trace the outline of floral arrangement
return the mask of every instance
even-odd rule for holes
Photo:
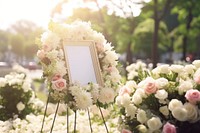
[[[40,112],[43,106],[43,102],[42,102],[38,99],[35,96],[35,94],[31,88],[31,80],[25,77],[27,76],[23,73],[18,73],[14,72],[0,78],[0,120],[4,120],[3,121],[14,118],[20,118],[22,119],[26,117],[26,115],[31,114],[29,113],[34,113],[36,114]]]
[[[41,129],[40,131],[41,125],[38,123],[42,123],[43,115],[40,115],[28,114],[25,119],[15,118],[17,119],[2,121],[0,119],[0,132],[3,133],[41,133]],[[77,116],[78,117],[77,122],[77,128],[76,132],[81,133],[89,133],[91,132],[89,127],[88,116],[87,112],[83,111],[78,111]],[[66,116],[64,116],[58,115],[54,126],[53,133],[66,133],[67,131],[67,127]],[[91,112],[92,125],[93,131],[93,133],[95,133],[106,132],[103,123],[97,122],[95,121],[97,117],[93,116]],[[107,124],[108,128],[111,133],[120,133],[117,129],[117,121],[118,121],[117,117],[114,119],[109,119],[107,120]],[[44,128],[43,133],[49,133],[51,129],[52,120],[54,116],[54,112],[53,114],[49,114],[46,119],[45,124],[46,125]],[[70,125],[69,132],[71,133],[75,131],[73,131],[74,119],[74,115],[70,115],[69,117],[70,121]],[[94,119],[94,123],[93,121]]]
[[[46,80],[49,89],[50,95],[55,101],[60,101],[68,104],[71,109],[75,110],[79,109],[84,110],[91,106],[91,105],[96,104],[99,106],[106,106],[111,103],[113,103],[116,96],[118,92],[117,92],[121,77],[117,68],[118,61],[118,56],[113,49],[110,43],[107,42],[102,34],[97,32],[92,29],[90,23],[80,21],[76,21],[70,24],[62,23],[56,23],[51,21],[49,24],[48,31],[42,34],[41,38],[38,42],[39,46],[40,46],[40,50],[38,50],[37,55],[42,66],[43,72],[43,76]],[[69,41],[71,40],[76,41],[93,40],[95,44],[99,61],[101,72],[101,76],[103,77],[104,87],[94,83],[91,83],[85,86],[81,86],[77,83],[70,84],[69,82],[67,70],[68,69],[65,64],[64,53],[62,47],[63,40],[65,41]]]
[[[138,81],[130,80],[120,89],[118,97],[116,98],[116,102],[120,109],[120,130],[125,133],[138,132],[144,133],[148,132],[177,133],[195,133],[200,132],[200,126],[199,128],[200,120],[200,60],[195,60],[192,64],[182,65],[161,65],[150,71],[146,74],[139,78],[144,80]]]

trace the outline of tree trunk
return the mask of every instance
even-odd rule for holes
[[[159,23],[160,21],[158,17],[158,10],[157,8],[158,4],[157,0],[154,0],[154,31],[153,38],[152,49],[152,53],[151,51],[152,57],[153,67],[154,69],[157,65],[158,61],[158,37]]]
[[[191,26],[190,25],[193,19],[192,10],[192,6],[189,10],[189,13],[187,19],[186,30],[186,34],[184,35],[183,42],[183,52],[182,55],[183,53],[182,60],[186,61],[187,47],[188,34]]]
[[[126,57],[126,61],[128,64],[129,66],[132,62],[133,64],[132,56],[131,45],[131,41],[128,45],[126,52],[127,53]]]

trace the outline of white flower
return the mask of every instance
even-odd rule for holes
[[[91,94],[94,101],[96,102],[97,98],[98,100],[99,94],[99,89],[100,89],[98,84],[93,84],[92,87]]]
[[[184,107],[187,111],[187,120],[195,122],[197,120],[198,116],[198,108],[194,105],[190,103],[189,104],[188,102],[184,104]]]
[[[137,115],[136,118],[137,116],[137,121],[138,121],[142,124],[146,122],[147,120],[147,116],[145,111],[141,109],[138,109]]]
[[[170,70],[176,73],[181,73],[184,69],[185,68],[181,65],[171,65],[170,68]]]
[[[170,72],[170,68],[168,64],[166,64],[158,66],[159,72],[160,73],[164,74],[168,74]]]
[[[132,72],[128,73],[128,79],[130,80],[137,76],[138,76],[138,72],[134,71],[130,71]]]
[[[59,74],[63,76],[67,73],[66,66],[64,61],[59,61],[57,62],[56,62],[55,66],[52,71],[53,71],[54,74]]]
[[[200,60],[195,60],[191,63],[197,68],[199,68],[200,66]]]
[[[19,111],[22,111],[25,107],[25,105],[21,102],[19,102],[16,106]]]
[[[131,119],[134,118],[137,110],[137,107],[132,104],[129,104],[129,105],[125,107],[126,115],[131,117]]]
[[[121,78],[120,74],[117,72],[118,73],[114,72],[111,72],[111,78],[112,82],[117,83],[119,83]]]
[[[183,106],[182,102],[176,99],[172,99],[169,103],[168,107],[170,111],[172,111],[176,108],[179,107],[179,108]]]
[[[178,87],[179,94],[181,95],[185,92],[193,88],[192,80],[191,82],[190,80],[184,81],[182,80],[181,79],[180,84]]]
[[[27,79],[28,80],[25,80],[22,86],[22,87],[24,91],[25,92],[29,92],[27,91],[31,90],[31,81]]]
[[[189,74],[193,74],[195,69],[195,66],[191,64],[187,65],[185,65],[185,71]]]
[[[137,88],[134,94],[136,95],[140,95],[142,99],[143,98],[146,98],[147,96],[144,90],[145,89],[139,88]]]
[[[104,104],[107,103],[113,102],[116,94],[115,93],[113,89],[111,88],[102,88],[100,91],[99,99],[98,100],[102,103]]]
[[[163,106],[159,108],[159,110],[163,115],[168,116],[169,114],[169,110],[167,106]]]
[[[158,90],[155,95],[155,97],[159,99],[159,100],[163,100],[167,98],[168,96],[168,92],[166,90],[162,89],[163,90]]]
[[[121,96],[121,105],[125,107],[129,106],[130,102],[131,103],[130,99],[131,101],[131,98],[129,94],[125,93],[125,94]]]
[[[6,83],[7,85],[7,80],[5,78],[1,78],[0,76],[0,87],[5,87]]]
[[[51,50],[53,51],[50,51],[46,53],[46,58],[47,56],[50,60],[54,60],[59,57],[57,56],[59,55],[58,52],[60,51],[55,50]]]
[[[49,51],[53,49],[56,49],[60,41],[60,37],[54,33],[50,31],[43,33],[41,39],[42,42],[44,47],[42,48],[46,51]],[[47,45],[48,48],[46,48]]]
[[[126,86],[132,90],[134,90],[134,88],[137,88],[137,85],[135,81],[131,80],[132,81],[127,81],[125,86]]]
[[[90,93],[83,91],[80,95],[76,95],[75,98],[76,104],[79,109],[85,110],[90,106],[92,105],[92,98]]]
[[[118,55],[113,51],[106,51],[106,55],[103,60],[106,64],[107,63],[115,64],[115,62],[118,58]]]
[[[136,127],[138,127],[138,131],[141,133],[147,133],[147,131],[148,131],[146,126],[142,124],[141,124]]]
[[[73,85],[75,86],[70,86],[69,89],[70,90],[72,95],[74,96],[79,95],[81,95],[82,91],[80,87],[81,86],[79,86]]]
[[[147,124],[150,130],[154,131],[160,129],[162,126],[161,120],[157,117],[153,117],[147,121]]]
[[[140,105],[138,104],[142,103],[142,97],[140,95],[134,94],[132,97],[132,102],[137,105]]]
[[[182,106],[181,106],[174,108],[172,111],[172,113],[173,117],[180,121],[186,121],[188,117],[187,114],[188,116],[188,111]]]
[[[160,79],[156,79],[156,85],[158,89],[161,89],[167,86],[168,84],[168,80],[165,78],[158,78]]]

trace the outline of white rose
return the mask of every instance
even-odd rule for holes
[[[19,111],[22,111],[25,107],[25,105],[21,102],[19,102],[16,106]]]
[[[125,93],[127,94],[125,94],[122,96],[121,97],[121,105],[125,107],[127,107],[131,102],[131,96],[130,98],[129,94]]]
[[[31,90],[31,81],[29,80],[25,80],[22,86],[22,87],[24,91],[25,92],[29,92],[27,91]]]
[[[7,82],[5,81],[8,81],[4,78],[1,78],[0,76],[0,87],[5,87],[5,86]]]
[[[162,126],[161,120],[157,117],[153,117],[147,121],[147,124],[150,130],[154,131],[160,129]]]
[[[163,106],[159,108],[159,110],[164,116],[168,116],[169,114],[169,110],[167,106]]]
[[[195,60],[191,63],[197,68],[199,68],[200,66],[200,60]]]
[[[191,64],[187,65],[185,65],[185,71],[189,74],[193,74],[195,69],[195,66]]]
[[[169,103],[169,107],[168,107],[170,111],[172,111],[176,108],[178,107],[182,107],[183,106],[182,102],[176,99],[172,99]]]
[[[132,80],[133,81],[127,81],[125,86],[127,86],[127,87],[132,89],[133,91],[135,87],[136,89],[137,87],[137,86],[136,82]]]
[[[121,105],[122,96],[117,96],[116,99],[116,103],[118,106],[122,106]]]
[[[172,110],[172,113],[173,117],[180,121],[186,121],[188,116],[186,115],[188,115],[188,111],[182,106],[178,107],[177,107]]]
[[[137,110],[136,106],[132,105],[134,104],[129,104],[129,105],[125,107],[126,115],[131,117],[131,119],[135,117],[136,111]]]
[[[128,79],[131,80],[135,77],[138,76],[138,72],[134,71],[132,71],[128,73]]]
[[[140,105],[138,104],[142,103],[142,97],[140,95],[134,94],[132,97],[132,102],[137,105]]]
[[[142,124],[141,124],[137,126],[138,131],[141,133],[147,133],[147,131],[148,131],[146,126]]]
[[[135,71],[136,67],[136,63],[135,65],[134,63],[126,67],[126,69],[128,72]]]
[[[185,68],[181,65],[171,65],[170,70],[176,73],[181,73],[184,69]]]
[[[156,85],[158,88],[159,89],[166,87],[168,84],[168,80],[165,78],[160,78],[156,80]]]
[[[167,64],[162,65],[158,66],[158,67],[160,71],[160,73],[164,74],[168,74],[170,72],[169,65]]]
[[[198,108],[194,105],[190,103],[186,103],[185,102],[184,107],[187,111],[188,112],[187,116],[189,121],[196,121],[198,117]]]
[[[143,124],[144,123],[147,121],[147,116],[145,111],[141,109],[139,109],[137,113],[137,117],[136,115],[137,119],[137,121],[138,121]]]
[[[164,90],[158,90],[155,95],[155,97],[159,99],[159,100],[163,100],[167,98],[168,96],[168,92]]]
[[[193,88],[193,86],[192,81],[188,80],[189,81],[180,81],[180,85],[178,87],[178,91],[180,95],[181,95],[185,92]]]
[[[134,94],[135,95],[140,95],[141,98],[146,98],[147,96],[144,90],[144,89],[139,88],[137,89],[136,90]]]

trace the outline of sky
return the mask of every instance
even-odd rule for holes
[[[51,18],[50,16],[52,11],[58,3],[62,1],[63,0],[0,0],[0,29],[4,30],[8,29],[11,25],[20,20],[28,20],[34,22],[35,24],[44,28],[47,28],[49,22]],[[73,8],[80,7],[83,5],[83,1],[81,0],[74,0],[69,4],[64,6],[63,9],[62,14],[63,16],[61,17],[64,17],[72,15],[73,11],[72,13]],[[141,10],[141,6],[134,5],[133,10],[133,14],[134,16],[138,16],[140,14]],[[101,4],[105,2],[107,0],[97,0],[101,3],[98,4]],[[88,6],[94,7],[95,6],[94,3]],[[144,1],[148,2],[151,0],[145,0]],[[120,11],[119,13],[115,13],[118,14],[120,17]],[[140,0],[133,0],[136,1],[142,1]]]
[[[17,21],[22,19],[31,21],[37,24],[38,26],[47,27],[49,20],[50,22],[50,17],[51,11],[60,0],[0,0],[0,29],[6,30],[4,29],[6,29]]]

